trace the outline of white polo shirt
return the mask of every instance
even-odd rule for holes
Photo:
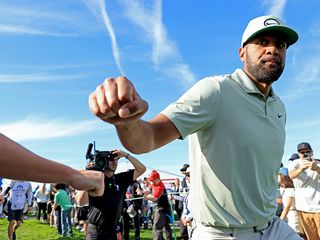
[[[232,74],[205,78],[197,83],[176,102],[168,106],[162,113],[168,117],[175,125],[183,138],[189,135],[189,158],[191,169],[191,182],[189,202],[190,210],[195,220],[205,225],[228,227],[250,227],[264,224],[274,217],[277,209],[276,199],[277,195],[277,175],[284,150],[286,113],[283,102],[272,91],[267,99],[265,97],[242,70],[238,69]]]

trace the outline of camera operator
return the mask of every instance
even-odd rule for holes
[[[87,191],[80,191],[79,202],[85,202],[89,199],[88,225],[86,239],[95,240],[116,240],[116,225],[120,218],[123,206],[124,199],[126,191],[129,185],[146,171],[146,167],[138,160],[129,154],[121,150],[112,151],[113,159],[108,159],[106,168],[104,169],[105,179],[105,187],[104,194],[100,197],[91,196]],[[118,165],[118,160],[123,157],[124,157],[130,161],[135,168],[126,172],[114,174]]]

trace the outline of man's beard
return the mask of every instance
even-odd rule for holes
[[[248,55],[246,62],[247,69],[251,75],[255,77],[258,82],[263,83],[272,83],[278,80],[282,73],[284,69],[284,66],[282,66],[280,60],[277,58],[273,60],[276,62],[276,66],[271,68],[266,66],[266,60],[261,60],[257,63],[253,63],[253,62],[249,56]]]

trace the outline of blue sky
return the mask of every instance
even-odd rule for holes
[[[238,56],[242,33],[249,20],[260,15],[271,14],[280,17],[300,34],[299,42],[288,49],[285,73],[274,85],[274,89],[286,104],[288,116],[287,123],[287,139],[283,160],[285,164],[299,142],[306,141],[310,142],[314,149],[315,155],[319,158],[320,136],[320,119],[318,90],[320,90],[320,6],[319,0],[279,0],[215,1],[209,0],[143,1],[127,0],[101,1],[89,0],[85,1],[75,0],[19,1],[13,0],[0,2],[0,107],[2,111],[0,122],[0,131],[36,153],[48,158],[82,169],[86,163],[84,155],[89,142],[96,141],[97,149],[106,150],[121,148],[114,127],[95,118],[89,111],[87,101],[89,94],[107,77],[123,74],[133,81],[140,94],[149,104],[149,111],[142,117],[146,120],[150,119],[178,97],[194,83],[203,77],[233,72],[235,68],[243,68]],[[178,174],[182,164],[188,161],[187,140],[181,141],[177,140],[163,148],[150,153],[137,156],[146,166]]]

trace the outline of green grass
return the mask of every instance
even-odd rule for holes
[[[25,219],[23,224],[19,227],[16,233],[17,240],[63,240],[61,239],[70,240],[84,240],[84,233],[80,232],[74,228],[73,230],[74,234],[74,237],[68,237],[62,238],[57,232],[55,228],[50,228],[48,224],[44,224],[33,218],[30,218],[26,220]],[[3,240],[7,239],[7,229],[8,223],[7,219],[0,219],[0,239]],[[141,240],[148,240],[152,239],[152,233],[151,229],[145,230],[141,227]],[[130,239],[134,239],[133,231],[130,231]],[[176,226],[177,236],[179,236],[178,230]]]
[[[73,230],[74,232],[74,237],[66,237],[64,238],[60,236],[57,232],[55,228],[50,228],[49,224],[44,224],[35,219],[26,219],[28,220],[24,220],[23,224],[17,229],[16,234],[17,240],[57,240],[64,239],[83,240],[85,235],[74,228]],[[7,237],[7,233],[8,221],[5,219],[0,219],[0,239],[5,240],[3,239],[8,239]]]

